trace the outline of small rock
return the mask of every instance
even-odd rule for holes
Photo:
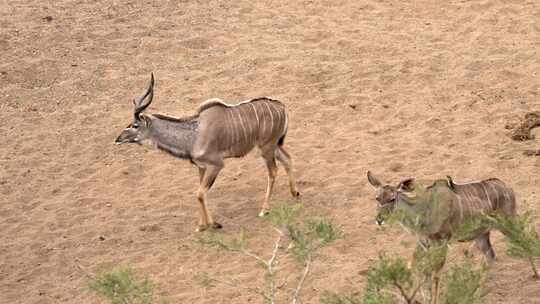
[[[524,155],[529,156],[540,156],[540,149],[528,149],[523,152]]]
[[[154,224],[155,225],[145,225],[140,227],[139,229],[140,231],[151,232],[155,232],[160,230],[159,226]]]
[[[394,163],[390,165],[389,169],[394,172],[397,172],[401,171],[404,167],[405,166],[401,163]]]
[[[103,236],[99,236],[99,238],[97,238],[101,241],[104,241],[105,239],[105,237]]]
[[[53,18],[52,16],[45,16],[47,17],[43,17],[42,19],[48,22],[50,22],[54,19]]]

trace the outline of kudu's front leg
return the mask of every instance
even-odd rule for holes
[[[448,249],[447,241],[435,241],[423,240],[419,241],[413,256],[412,268],[414,268],[422,272],[426,279],[425,284],[428,294],[428,298],[427,303],[436,304],[438,303],[440,284],[440,278],[442,269],[444,266]]]
[[[200,214],[199,225],[196,231],[200,232],[205,230],[209,228],[217,229],[222,228],[222,225],[214,221],[210,213],[207,208],[206,203],[206,195],[207,191],[211,188],[215,181],[222,167],[212,165],[208,165],[204,168],[199,167],[200,181],[200,186],[197,192],[197,198],[200,205]]]

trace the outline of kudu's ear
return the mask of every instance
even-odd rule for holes
[[[141,120],[145,127],[149,127],[151,123],[151,121],[149,117],[146,115],[143,114],[139,115],[140,120]]]
[[[143,96],[138,99],[133,101],[135,108],[134,115],[136,120],[140,119],[139,118],[140,113],[141,113],[152,103],[154,90],[153,91],[155,81],[153,73],[151,73],[151,77],[150,84],[147,90]],[[147,100],[146,102],[144,101]]]
[[[453,180],[451,176],[446,176],[448,186],[450,189],[454,189],[455,183],[454,184]]]
[[[399,183],[398,188],[399,189],[405,191],[411,191],[415,188],[414,187],[415,178],[414,177],[406,179]]]
[[[382,183],[376,178],[372,175],[371,171],[368,171],[367,173],[367,177],[370,184],[376,188],[378,188],[382,186]]]

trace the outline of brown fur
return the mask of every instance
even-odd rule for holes
[[[154,78],[152,74],[150,86],[143,96],[134,102],[135,106],[135,121],[118,136],[116,143],[147,143],[172,155],[179,158],[188,159],[199,168],[200,185],[197,196],[200,206],[200,212],[199,231],[209,228],[220,228],[221,224],[215,223],[206,206],[206,192],[211,188],[224,165],[224,159],[244,156],[256,147],[260,149],[268,171],[268,183],[260,215],[264,215],[269,208],[269,201],[277,172],[276,160],[283,164],[288,175],[291,194],[295,197],[299,195],[292,172],[292,161],[290,156],[283,147],[283,139],[287,133],[288,121],[285,105],[279,101],[264,97],[250,100],[234,105],[227,104],[218,99],[211,99],[201,104],[197,109],[195,115],[182,118],[175,118],[159,114],[144,114],[143,111],[152,103]]]
[[[421,223],[427,226],[429,233],[424,233],[424,240],[418,240],[423,246],[418,245],[414,258],[421,256],[425,250],[425,246],[429,246],[431,242],[447,241],[454,235],[457,228],[467,220],[483,214],[498,212],[505,216],[511,217],[515,215],[516,209],[516,203],[513,191],[500,180],[495,178],[488,179],[477,182],[461,184],[454,183],[451,177],[437,180],[431,185],[425,188],[428,193],[435,194],[429,191],[442,191],[434,193],[447,193],[443,196],[439,195],[434,196],[447,199],[452,197],[451,201],[445,201],[449,210],[439,209],[441,205],[438,201],[429,201],[427,217],[419,219]],[[406,194],[415,190],[415,180],[410,178],[403,181],[396,186],[384,185],[368,171],[368,182],[377,189],[378,212],[377,223],[382,224],[381,216],[382,212],[392,212],[399,203],[409,210],[417,210],[415,205],[407,205]],[[490,241],[490,232],[488,227],[481,227],[473,233],[470,239],[475,241],[477,246],[489,262],[496,257]],[[434,302],[437,303],[439,291],[440,272],[446,262],[442,260],[440,264],[434,266],[432,291],[435,298]],[[445,214],[440,214],[439,210],[445,210]],[[437,228],[434,230],[429,229],[431,226]],[[419,203],[411,200],[410,203]]]

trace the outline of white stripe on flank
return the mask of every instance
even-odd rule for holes
[[[458,201],[460,212],[460,219],[461,221],[464,217],[463,212],[463,205],[462,200],[460,195],[457,195]]]
[[[491,201],[489,194],[486,189],[484,184],[482,182],[481,184],[479,184],[483,187],[482,188],[484,191],[486,195],[488,204],[489,204],[488,208],[486,210],[488,211],[494,209],[494,208]]]
[[[236,132],[234,126],[234,122],[232,118],[232,114],[231,111],[227,111],[228,114],[230,114],[231,117],[228,116],[230,115],[227,115],[227,120],[229,123],[230,127],[229,131],[230,130],[232,137],[231,148],[232,150],[236,142]]]
[[[254,103],[251,103],[249,104],[254,112],[255,116],[257,123],[256,121],[256,125],[254,128],[253,134],[254,138],[253,143],[254,145],[258,140],[258,139],[260,132],[260,126],[258,114],[254,105],[252,104]]]
[[[282,110],[276,107],[275,108],[278,113],[279,113],[279,117],[280,117],[279,121],[282,127],[283,126],[285,125],[285,115],[284,111],[280,111]]]
[[[276,112],[276,116],[275,121],[279,126],[281,123],[281,112],[277,109],[276,108],[272,103],[271,105],[268,105],[272,108],[273,112],[275,110]]]
[[[471,196],[473,201],[474,199],[475,203],[474,209],[477,210],[481,210],[482,208],[482,202],[481,197],[477,195],[477,192],[475,187],[473,186],[471,187],[467,187],[468,190],[470,190]],[[476,204],[478,201],[478,205]]]
[[[268,109],[268,110],[270,113],[270,118],[271,116],[270,123],[271,121],[270,135],[272,135],[273,131],[273,126],[274,122],[273,119],[273,115],[269,105],[265,101],[264,105],[265,104]]]
[[[248,140],[245,127],[244,126],[242,115],[241,115],[239,107],[238,109],[237,107],[236,111],[238,114],[239,121],[241,125],[243,133],[243,137],[246,138],[246,142]]]
[[[503,184],[503,193],[505,198],[505,202],[510,202],[510,198],[508,196],[509,192],[505,186]]]
[[[250,105],[253,110],[254,111],[257,122],[257,128],[259,128],[260,127],[259,122],[259,118],[255,107],[252,102],[251,104],[250,102]]]
[[[484,200],[482,198],[482,194],[477,191],[480,190],[473,186],[472,188],[474,191],[474,195],[476,196],[478,203],[478,207],[477,207],[479,212],[481,212],[484,208],[483,204]]]
[[[246,120],[246,124],[247,136],[248,134],[247,138],[250,144],[251,143],[253,142],[253,135],[251,123],[250,124],[251,120],[248,115],[249,115],[247,108],[248,107],[238,107],[238,111],[239,110],[243,108],[246,108],[246,112],[245,114],[243,110],[239,112],[241,112],[242,118],[245,118]]]
[[[260,134],[264,139],[265,134],[266,124],[266,119],[264,113],[264,111],[262,111],[261,120],[262,120],[262,124],[263,126],[261,128]]]
[[[488,184],[494,193],[495,194],[496,202],[494,206],[492,207],[495,209],[499,207],[500,205],[499,198],[499,194],[497,188],[492,184],[494,183],[490,182]]]
[[[479,208],[476,206],[476,202],[474,202],[475,198],[471,196],[469,191],[469,187],[464,187],[463,190],[464,190],[463,192],[465,196],[465,202],[468,203],[470,211],[472,213],[473,210]]]

